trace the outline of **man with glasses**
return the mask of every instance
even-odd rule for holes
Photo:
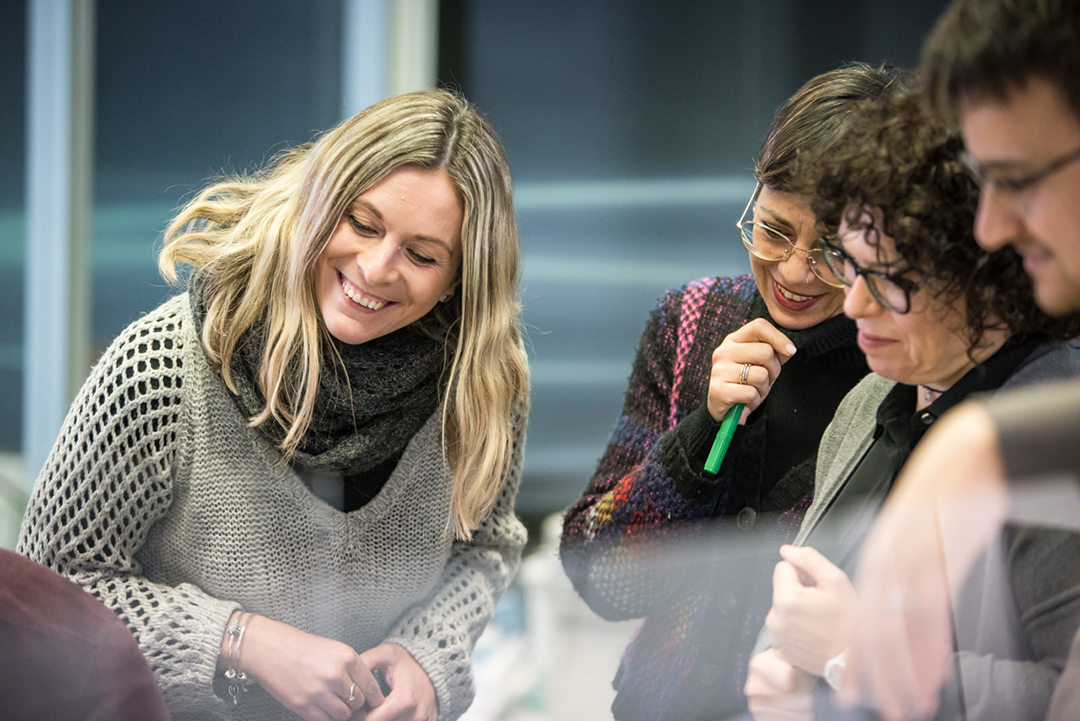
[[[1072,494],[1080,477],[1080,383],[1071,382],[1012,394],[1003,393],[986,402],[964,404],[938,423],[909,461],[866,546],[857,579],[861,605],[856,638],[844,677],[843,697],[850,702],[864,692],[887,719],[931,715],[938,703],[938,692],[950,672],[952,640],[949,594],[997,531],[1031,479],[1068,478]],[[974,233],[981,245],[992,251],[1010,245],[1022,256],[1040,307],[1056,316],[1080,312],[1080,3],[1075,0],[956,0],[939,21],[924,47],[923,66],[931,106],[960,125],[967,150],[965,164],[982,189]],[[1080,640],[1078,636],[1053,698],[1048,719],[1080,719]],[[1080,525],[1080,516],[1063,520]]]

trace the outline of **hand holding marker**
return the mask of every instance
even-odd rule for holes
[[[719,429],[704,467],[706,471],[716,474],[725,456],[744,408],[744,404],[736,403],[726,413]]]
[[[767,321],[759,318],[748,323],[740,329],[729,335],[714,353],[714,376],[711,383],[717,383],[717,375],[722,364],[734,362],[741,366],[737,385],[751,385],[758,389],[760,400],[754,399],[751,403],[752,409],[757,407],[764,399],[780,371],[780,367],[797,351],[785,336]],[[717,473],[725,456],[747,403],[737,401],[726,411],[703,469],[710,473]],[[762,366],[769,372],[765,387],[748,381],[750,369]],[[714,393],[717,386],[711,386],[710,396]],[[751,353],[740,349],[753,349]],[[725,372],[722,377],[731,378]],[[710,397],[710,403],[715,401]]]

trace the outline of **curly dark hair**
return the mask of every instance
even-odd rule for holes
[[[969,354],[977,348],[988,331],[1005,329],[1017,339],[1035,335],[1061,341],[1080,335],[1080,316],[1052,319],[1035,304],[1032,283],[1012,246],[990,253],[979,247],[974,236],[974,222],[980,191],[960,160],[962,141],[958,133],[928,114],[916,78],[898,81],[877,99],[862,101],[852,112],[857,116],[847,132],[828,152],[812,205],[824,235],[834,236],[843,219],[852,227],[868,229],[870,239],[878,232],[894,240],[896,252],[915,274],[940,282],[939,296],[947,303],[964,300],[970,337]],[[866,209],[879,209],[883,215],[882,225],[879,229]]]

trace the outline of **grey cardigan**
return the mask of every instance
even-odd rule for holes
[[[958,667],[968,719],[1015,721],[1044,719],[1051,694],[1068,652],[1069,643],[1080,622],[1080,535],[1061,531],[1009,525],[974,568],[953,604],[960,650]],[[873,442],[878,407],[896,383],[871,373],[847,395],[823,436],[818,455],[814,499],[805,516],[795,543],[801,545],[832,503]],[[1023,363],[1001,387],[1017,387],[1071,377],[1080,373],[1080,369],[1064,346],[1042,346]],[[763,629],[756,649],[757,653],[771,645],[767,629]],[[946,706],[938,716],[949,719],[957,710]]]

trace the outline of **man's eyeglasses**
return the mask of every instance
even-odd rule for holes
[[[765,223],[746,219],[747,215],[757,199],[760,189],[759,184],[736,225],[740,232],[743,243],[751,253],[762,260],[774,262],[784,261],[795,251],[805,254],[808,265],[814,274],[827,285],[838,288],[844,285],[822,260],[820,247],[809,250],[799,248],[791,237]]]
[[[997,177],[990,171],[983,167],[965,150],[961,152],[960,158],[971,176],[980,187],[991,186],[998,192],[1006,195],[1017,196],[1028,190],[1057,172],[1080,159],[1080,147],[1053,160],[1036,170],[1018,177]]]
[[[900,314],[907,314],[911,308],[911,295],[927,283],[917,282],[897,274],[889,274],[865,269],[856,264],[852,258],[837,244],[824,236],[820,241],[825,261],[835,276],[840,279],[845,286],[852,287],[859,276],[863,277],[872,295],[878,303],[888,310]]]

